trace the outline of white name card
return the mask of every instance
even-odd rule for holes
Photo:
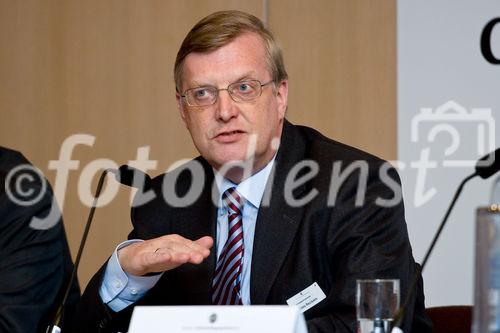
[[[310,286],[305,289],[287,300],[287,304],[293,306],[297,306],[302,313],[303,313],[322,301],[326,296],[322,290],[316,282]]]
[[[283,306],[275,306],[136,306],[133,312],[128,333],[162,333],[166,332],[173,333],[221,332],[230,333],[234,332],[243,333],[267,332],[294,333],[308,333],[303,315],[297,307]]]

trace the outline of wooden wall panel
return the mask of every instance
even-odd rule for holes
[[[365,150],[388,159],[396,159],[396,2],[392,0],[367,0],[343,1],[313,0],[309,1],[293,0],[288,1],[272,0],[269,3],[269,26],[281,42],[290,79],[289,104],[288,117],[296,123],[307,124],[319,130],[330,137]]]
[[[0,145],[20,150],[40,168],[54,186],[55,172],[48,169],[48,160],[57,160],[62,142],[69,136],[78,133],[85,133],[95,136],[94,146],[76,146],[71,158],[80,161],[79,169],[70,172],[63,210],[70,245],[75,256],[88,209],[78,198],[77,185],[83,169],[94,159],[106,158],[121,164],[135,159],[138,147],[150,146],[150,158],[158,161],[158,169],[149,173],[156,176],[177,160],[194,156],[196,152],[175,108],[172,68],[178,46],[190,27],[203,16],[220,9],[242,9],[263,18],[267,2],[270,27],[283,45],[290,81],[289,117],[295,122],[311,125],[329,136],[368,150],[387,158],[394,158],[396,150],[395,13],[395,1],[335,0],[297,1],[239,1],[233,0],[199,1],[76,0],[20,1],[0,0]],[[130,228],[128,204],[129,190],[123,189],[112,203],[98,210],[79,273],[80,282],[83,287],[117,244],[125,238]]]
[[[68,237],[74,256],[82,233],[88,209],[78,200],[77,184],[83,168],[96,158],[108,158],[121,165],[135,158],[138,147],[150,146],[150,158],[158,161],[158,169],[149,173],[156,175],[167,169],[175,161],[197,155],[190,138],[177,113],[172,71],[176,52],[184,36],[196,21],[216,10],[229,9],[240,9],[262,17],[263,9],[261,1],[244,2],[228,0],[207,1],[141,1],[127,0],[15,1],[1,0],[0,6],[0,145],[20,150],[40,168],[54,185],[55,172],[48,169],[48,160],[57,160],[60,147],[65,138],[76,133],[86,133],[96,137],[93,147],[79,145],[75,149],[71,158],[81,161],[79,169],[70,172],[63,210]],[[115,201],[97,211],[79,274],[81,285],[85,286],[88,280],[113,250],[115,245],[124,239],[130,229],[128,203],[129,191],[123,188]],[[97,175],[93,183],[95,189]]]

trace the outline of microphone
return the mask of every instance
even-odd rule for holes
[[[147,190],[151,187],[151,180],[150,176],[143,172],[135,168],[128,165],[121,165],[118,170],[111,170],[111,172],[115,174],[115,179],[120,183],[129,187],[133,187],[135,188]]]
[[[481,158],[477,163],[475,169],[477,175],[484,179],[488,178],[500,170],[500,148],[497,148],[495,151]]]
[[[500,148],[498,148],[493,152],[487,154],[477,161],[475,168],[475,172],[463,179],[456,191],[452,200],[425,255],[420,269],[416,269],[408,289],[406,300],[395,315],[393,327],[390,333],[401,333],[403,332],[401,328],[403,321],[406,308],[415,291],[416,285],[418,281],[420,274],[423,270],[443,229],[454,206],[457,200],[460,195],[465,184],[474,177],[478,176],[485,180],[500,170]]]
[[[101,173],[93,201],[87,220],[75,261],[71,276],[67,285],[63,299],[57,310],[56,315],[52,323],[47,328],[46,333],[59,333],[61,332],[60,328],[62,316],[72,285],[76,277],[81,258],[90,228],[101,191],[107,174],[111,173],[115,175],[115,179],[120,183],[129,187],[132,187],[140,189],[146,189],[150,188],[151,178],[145,173],[137,169],[127,165],[123,165],[117,169],[106,169]]]

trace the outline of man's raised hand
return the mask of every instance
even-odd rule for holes
[[[123,248],[118,251],[118,256],[120,264],[123,270],[129,274],[137,276],[141,276],[146,274],[167,271],[186,263],[199,264],[209,256],[211,247],[213,246],[213,240],[210,236],[205,236],[194,241],[185,238],[179,235],[171,234],[137,243],[134,243]]]

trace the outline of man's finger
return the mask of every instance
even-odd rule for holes
[[[214,242],[212,237],[208,236],[204,236],[195,241],[195,243],[200,245],[201,246],[207,249],[210,249],[213,245]]]

